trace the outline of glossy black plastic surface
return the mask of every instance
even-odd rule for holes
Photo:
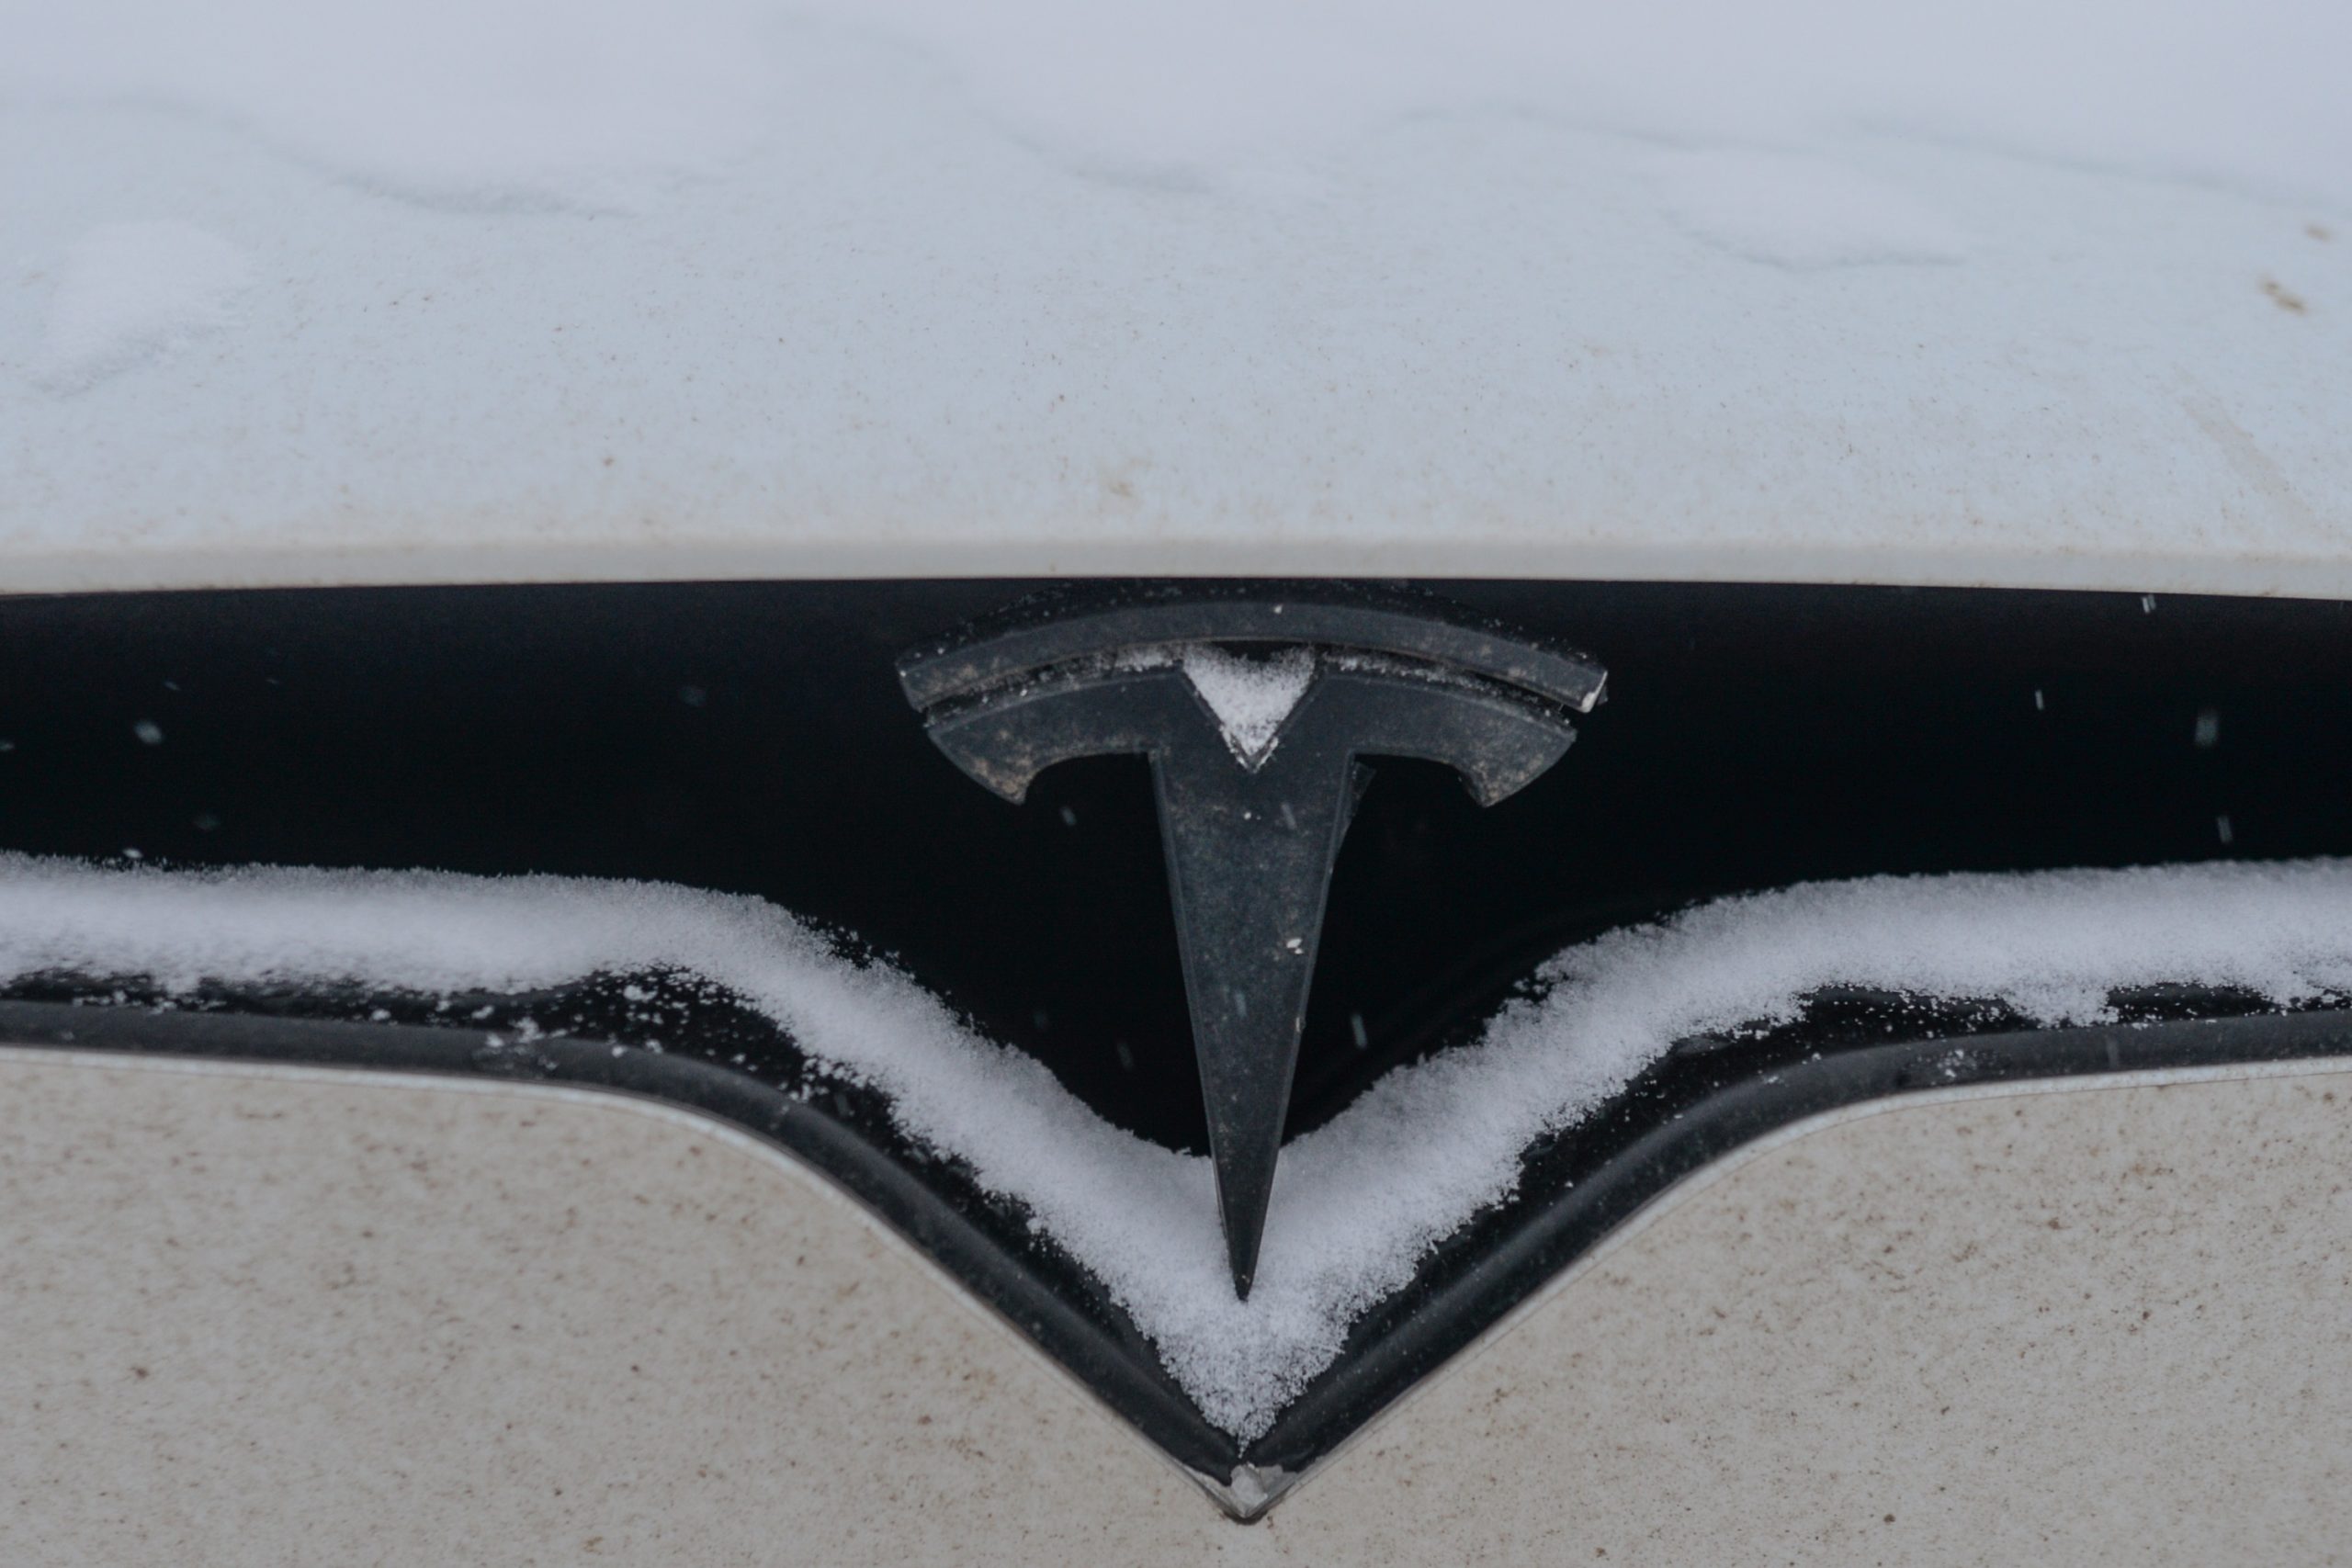
[[[0,849],[183,864],[293,863],[640,877],[763,896],[899,960],[996,1037],[1032,1054],[1112,1122],[1168,1145],[1204,1151],[1205,1128],[1149,770],[1137,757],[1075,761],[1044,772],[1018,808],[978,790],[926,739],[894,668],[901,652],[1037,588],[1033,582],[917,582],[371,590],[0,599]],[[1325,1122],[1386,1066],[1464,1036],[1545,957],[1570,942],[1707,897],[1828,876],[2352,853],[2352,605],[2058,593],[1696,585],[1450,582],[1442,596],[1592,654],[1611,668],[1611,700],[1587,719],[1569,761],[1483,810],[1439,764],[1387,762],[1362,800],[1335,867],[1294,1086],[1290,1134]]]

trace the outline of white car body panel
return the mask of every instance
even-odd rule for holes
[[[40,1288],[0,1292],[0,1391],[44,1433],[0,1458],[0,1548],[11,1562],[171,1563],[436,1556],[476,1562],[1693,1562],[1778,1553],[1817,1563],[2053,1560],[2210,1565],[2326,1561],[2352,1526],[2341,1448],[2324,1439],[2352,1419],[2342,1265],[2352,1069],[2323,1063],[1947,1091],[1803,1122],[1682,1185],[1319,1467],[1246,1533],[1059,1371],[864,1213],[781,1153],[697,1117],[608,1096],[526,1085],[14,1051],[0,1053],[0,1238],[13,1259],[43,1258]]]
[[[1495,4],[1435,17],[1202,12],[1188,26],[1040,4],[975,26],[952,6],[477,7],[300,8],[251,0],[194,19],[146,4],[25,8],[0,73],[9,288],[0,289],[0,584],[17,591],[454,581],[1100,573],[1494,576],[1929,583],[2326,595],[2352,591],[2352,119],[2335,67],[2352,50],[2343,8],[2295,1],[2162,17],[2098,0],[1890,28],[1875,8],[1826,0],[1773,24],[1704,0],[1621,21]],[[2095,73],[2030,56],[2070,47],[2103,55]]]

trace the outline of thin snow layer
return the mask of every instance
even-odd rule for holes
[[[1795,1016],[1808,994],[1828,986],[1890,987],[1927,997],[1999,999],[2044,1024],[2098,1021],[2113,987],[2174,982],[2242,987],[2282,1006],[2352,990],[2352,860],[1858,881],[1729,899],[1567,950],[1544,969],[1544,993],[1507,1008],[1477,1043],[1388,1074],[1334,1122],[1285,1148],[1256,1288],[1246,1304],[1232,1296],[1206,1161],[1147,1145],[1096,1118],[1034,1060],[976,1037],[913,981],[884,967],[855,968],[784,912],[761,901],[640,883],[266,869],[201,873],[124,871],[0,856],[0,981],[53,969],[163,983],[339,980],[424,991],[539,987],[605,972],[673,965],[728,987],[790,1031],[808,1052],[888,1093],[906,1133],[969,1162],[981,1184],[1019,1201],[1122,1303],[1212,1422],[1247,1439],[1336,1356],[1350,1323],[1408,1280],[1426,1248],[1512,1191],[1520,1154],[1539,1134],[1573,1124],[1679,1038]]]
[[[1770,579],[2352,594],[2352,6],[2332,0],[1985,0],[1944,7],[1858,0],[0,0],[0,558],[12,589],[411,581],[1103,574]],[[47,303],[91,230],[164,214],[247,254],[256,283],[207,344],[69,394],[39,374]]]
[[[1894,128],[2004,141],[2075,159],[2347,188],[2325,134],[2344,123],[2328,107],[2346,32],[2329,0],[2246,0],[2231,7],[2104,0],[1981,0],[1970,6],[1894,12],[1869,0],[1664,0],[1647,6],[1510,0],[1365,6],[1351,0],[1199,0],[1182,6],[1047,0],[975,7],[962,0],[368,0],[324,7],[294,0],[233,0],[196,9],[166,0],[16,0],[0,10],[11,43],[0,83],[28,96],[127,96],[238,118],[299,152],[364,170],[401,188],[477,197],[511,190],[593,190],[618,173],[708,170],[762,139],[808,58],[850,44],[875,67],[904,61],[1046,154],[1102,172],[1201,179],[1323,149],[1410,118],[1474,107],[1525,107],[1676,141]]]
[[[1316,653],[1308,648],[1286,649],[1265,658],[1242,657],[1210,644],[1185,645],[1177,658],[1185,677],[1216,721],[1225,740],[1238,760],[1254,768],[1271,755],[1281,728],[1316,679]]]
[[[1961,261],[1968,242],[1954,220],[1933,205],[1902,187],[1822,158],[1758,151],[1712,149],[1662,153],[1653,164],[1668,214],[1693,235],[1750,259],[1799,267]]]
[[[171,349],[223,322],[225,303],[248,281],[243,253],[217,235],[176,220],[107,224],[90,232],[71,252],[49,305],[37,374],[51,389],[70,391]]]

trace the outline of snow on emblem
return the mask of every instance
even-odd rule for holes
[[[1589,713],[1602,698],[1606,672],[1584,655],[1538,645],[1422,602],[1328,588],[1223,590],[1206,586],[1034,603],[899,660],[900,683],[937,746],[970,777],[1018,803],[1037,773],[1059,761],[1114,752],[1147,755],[1154,777],[1224,1229],[1236,1291],[1246,1298],[1255,1271],[1275,1170],[1332,865],[1369,774],[1363,757],[1412,757],[1452,766],[1481,806],[1505,799],[1550,768],[1574,739],[1569,713]]]

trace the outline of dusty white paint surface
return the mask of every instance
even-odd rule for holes
[[[424,1079],[9,1054],[0,1067],[0,1405],[11,1413],[0,1456],[0,1558],[14,1568],[72,1563],[888,1563],[995,1561],[984,1542],[1030,1541],[1053,1560],[1098,1561],[1192,1542],[1217,1512],[1195,1486],[905,1245],[801,1166],[703,1120],[616,1097]],[[1114,1507],[1069,1507],[1070,1498],[1117,1498]]]
[[[2244,1564],[2331,1562],[2352,1533],[2352,1072],[2340,1066],[1944,1096],[1818,1122],[1683,1188],[1306,1482],[1261,1525],[1239,1527],[880,1227],[787,1160],[690,1116],[548,1088],[7,1052],[0,1063],[0,1557],[13,1564],[318,1562],[1363,1563],[1740,1561]]]
[[[1283,1506],[1285,1524],[1348,1542],[1358,1561],[1396,1561],[1461,1540],[1466,1562],[2257,1564],[2342,1562],[2352,1532],[2352,1071],[2336,1063],[1994,1087],[1864,1106],[1802,1124],[1681,1187],[1334,1460]]]
[[[1852,580],[2335,594],[2352,585],[2352,11],[2329,0],[2162,7],[2100,0],[1892,10],[1860,0],[1660,4],[1123,7],[1037,0],[979,11],[934,0],[232,3],[4,0],[0,19],[0,588],[537,579],[1136,571]]]

